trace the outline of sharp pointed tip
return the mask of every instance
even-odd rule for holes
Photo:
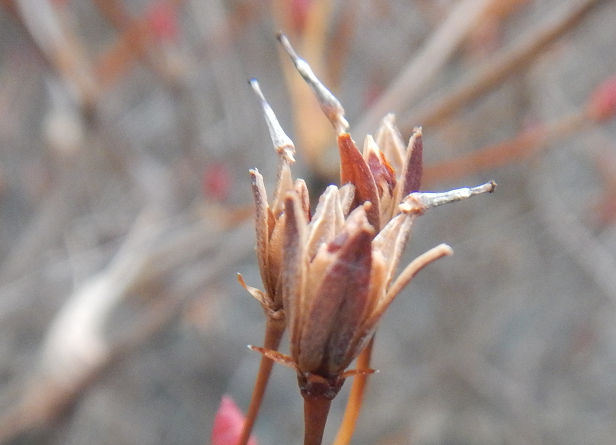
[[[260,88],[258,81],[254,78],[252,78],[248,82],[253,91],[257,96],[260,100],[265,100]]]
[[[288,38],[287,37],[284,33],[277,34],[277,38],[281,44],[283,48],[287,53],[293,61],[296,64],[300,62],[301,60],[293,48]]]

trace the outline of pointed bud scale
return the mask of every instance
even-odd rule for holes
[[[409,141],[406,161],[402,173],[401,181],[403,182],[404,186],[402,190],[402,197],[406,196],[410,193],[419,191],[423,172],[423,152],[422,129],[421,127],[416,127]]]
[[[390,113],[383,118],[379,127],[374,137],[375,142],[388,160],[394,170],[398,172],[402,170],[405,160],[405,145],[398,129],[395,123],[395,117],[393,113]]]
[[[260,268],[262,281],[267,294],[272,295],[274,286],[271,274],[269,272],[269,242],[271,234],[271,230],[269,226],[269,209],[262,175],[256,169],[250,170],[252,188],[255,205],[255,216],[256,236],[257,248],[256,246],[257,257]]]
[[[294,184],[290,168],[290,164],[294,162],[295,145],[282,129],[273,111],[265,99],[256,80],[252,79],[248,82],[259,99],[274,146],[280,158],[278,177],[273,201],[270,206],[267,199],[267,195],[262,177],[256,169],[250,170],[255,209],[257,252],[257,256],[261,277],[265,293],[240,281],[246,290],[260,302],[268,318],[284,322],[282,284],[280,279],[283,247],[282,241],[286,222],[286,217],[283,211],[286,194],[292,190],[296,190],[305,218],[310,218],[308,190],[304,181],[299,178]]]
[[[283,302],[287,316],[289,330],[291,338],[298,338],[301,332],[303,320],[298,314],[304,313],[309,303],[304,293],[304,281],[306,274],[306,260],[304,255],[306,234],[306,221],[298,198],[292,193],[288,193],[285,202],[285,212],[287,220],[283,237],[283,250],[282,254],[284,267],[281,274]],[[291,342],[291,356],[296,357],[299,353],[298,344]]]
[[[308,259],[312,260],[316,254],[317,248],[321,245],[332,241],[341,231],[344,224],[344,216],[337,187],[331,184],[321,196],[313,217],[309,225],[309,235],[306,242]]]
[[[387,195],[392,196],[397,182],[395,172],[389,163],[383,152],[379,150],[379,148],[371,135],[367,135],[365,139],[363,156],[367,163],[378,188],[379,196],[383,196],[386,192]]]
[[[354,207],[361,205],[365,202],[370,202],[372,205],[368,212],[368,221],[378,232],[380,225],[379,197],[375,181],[369,166],[357,148],[349,133],[344,133],[338,137],[338,144],[341,161],[341,184],[352,183],[355,188],[355,196]]]
[[[315,260],[327,262],[328,266],[318,275],[310,275],[309,280],[315,289],[306,313],[297,315],[305,318],[299,338],[292,338],[292,342],[299,341],[299,354],[296,358],[299,369],[328,378],[340,375],[346,366],[342,366],[342,359],[348,355],[347,346],[358,325],[365,306],[370,276],[371,256],[371,241],[374,235],[374,230],[368,223],[364,210],[361,206],[350,215],[343,231],[332,242],[328,243],[326,249],[320,249],[317,255],[323,257]]]

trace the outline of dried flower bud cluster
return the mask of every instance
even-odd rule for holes
[[[452,254],[451,247],[442,244],[421,255],[395,277],[399,261],[410,234],[413,221],[431,207],[493,190],[494,183],[442,193],[418,193],[422,171],[422,134],[420,128],[415,129],[408,145],[403,144],[392,115],[385,116],[374,138],[367,135],[362,154],[351,139],[341,104],[318,80],[305,61],[299,59],[284,36],[279,37],[300,73],[314,91],[321,106],[337,133],[341,164],[341,188],[331,184],[322,195],[312,217],[306,183],[300,179],[293,181],[290,166],[293,161],[294,145],[282,129],[254,79],[251,84],[260,100],[280,162],[278,181],[273,201],[269,204],[262,177],[256,169],[251,171],[253,193],[256,206],[257,252],[264,291],[244,285],[261,303],[268,317],[281,320],[288,327],[290,339],[290,356],[261,348],[253,348],[275,361],[291,367],[297,371],[301,391],[304,396],[333,399],[347,376],[355,372],[373,372],[369,370],[345,371],[373,336],[381,317],[397,295],[419,270],[436,259]]]

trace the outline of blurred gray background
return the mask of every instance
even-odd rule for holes
[[[442,190],[496,180],[497,193],[435,209],[417,221],[404,262],[445,241],[456,253],[422,271],[390,308],[377,334],[373,366],[381,372],[371,377],[354,444],[472,445],[477,444],[614,444],[616,427],[616,120],[597,119],[587,104],[600,82],[616,73],[616,2],[572,0],[355,0],[351,1],[161,0],[3,0],[0,13],[0,440],[16,444],[208,444],[213,420],[221,395],[228,394],[246,410],[260,356],[245,346],[262,344],[264,317],[260,306],[235,281],[239,271],[250,285],[261,287],[256,263],[249,168],[259,168],[271,193],[278,164],[261,112],[245,80],[254,76],[299,151],[293,175],[307,179],[314,197],[337,176],[335,136],[274,37],[281,29],[345,106],[355,141],[374,131],[383,112],[395,111],[405,140],[415,125],[423,125],[427,190]],[[255,432],[261,445],[302,443],[302,401],[293,371],[276,366]],[[352,382],[347,382],[333,406],[324,443],[332,441]],[[446,101],[466,91],[458,107]]]

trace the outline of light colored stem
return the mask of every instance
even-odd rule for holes
[[[259,412],[274,362],[263,354],[253,390],[251,401],[246,417],[239,443],[238,445],[246,445],[248,441]],[[285,329],[284,324],[279,321],[267,319],[264,343],[264,349],[276,351],[278,348]]]
[[[401,115],[398,120],[401,132],[406,133],[411,132],[414,126],[420,124],[426,127],[438,125],[465,105],[498,85],[511,74],[524,68],[539,54],[576,25],[595,6],[599,4],[601,0],[566,1],[549,13],[544,21],[526,33],[516,42],[483,64],[464,81],[452,90],[430,99],[426,105],[412,110]]]
[[[361,120],[355,127],[354,134],[360,135],[371,133],[377,126],[380,120],[389,112],[400,113],[435,79],[435,74],[439,72],[460,44],[469,33],[476,28],[476,24],[488,8],[493,4],[495,0],[462,0],[454,7],[413,58],[374,105],[368,110]]]
[[[341,425],[334,441],[334,445],[349,445],[355,430],[363,400],[364,393],[368,377],[368,373],[360,373],[355,376]],[[357,362],[357,369],[360,370],[370,368],[371,358],[374,340],[373,336],[368,344],[358,357]]]

